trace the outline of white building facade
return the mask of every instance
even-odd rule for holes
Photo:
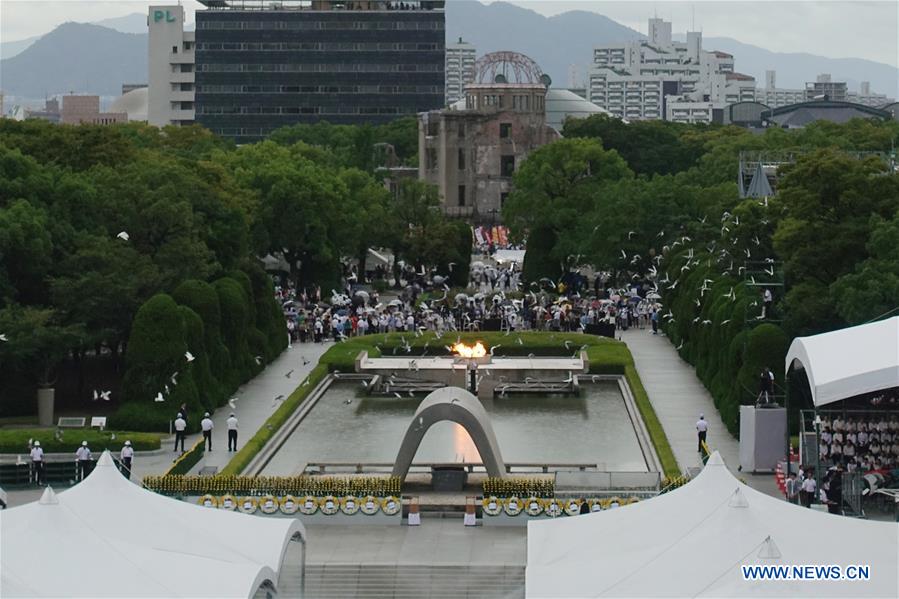
[[[651,18],[648,25],[649,39],[594,47],[593,62],[589,79],[589,100],[614,115],[629,120],[664,119],[685,122],[713,122],[716,109],[721,110],[730,103],[755,99],[755,78],[735,72],[733,56],[722,52],[703,50],[701,32],[688,32],[686,43],[672,41],[671,23],[658,18]]]
[[[446,60],[445,69],[445,86],[446,104],[450,105],[465,97],[464,87],[474,82],[474,70],[476,59],[476,48],[471,44],[459,38],[458,43],[446,44],[445,49]]]
[[[776,72],[769,69],[766,73],[766,87],[756,89],[756,101],[763,103],[772,108],[795,104],[813,100],[816,96],[826,95],[832,100],[849,102],[879,108],[893,101],[888,95],[871,92],[870,82],[861,81],[858,92],[849,91],[846,82],[833,82],[830,74],[824,73],[818,75],[815,82],[808,82],[805,88],[801,89],[780,88],[776,87]]]
[[[147,119],[150,124],[157,126],[193,124],[195,117],[195,33],[184,30],[184,13],[181,5],[168,6],[150,6],[148,17],[149,44],[148,55],[148,88]]]

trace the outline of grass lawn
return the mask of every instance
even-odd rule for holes
[[[104,431],[89,429],[63,429],[61,441],[55,438],[56,429],[51,428],[0,429],[0,453],[9,453],[24,454],[30,451],[28,444],[29,439],[38,440],[46,453],[74,452],[86,439],[92,452],[97,453],[105,449],[112,451],[120,451],[125,440],[130,440],[135,451],[155,450],[160,448],[161,434],[140,432]]]
[[[409,354],[420,355],[427,349],[429,355],[449,355],[446,346],[456,343],[457,339],[470,345],[479,340],[488,348],[495,346],[494,356],[561,356],[572,355],[583,347],[589,359],[589,372],[593,374],[619,374],[625,376],[660,460],[665,478],[677,477],[681,473],[664,431],[657,417],[635,368],[632,356],[624,343],[607,338],[575,333],[525,332],[508,334],[500,332],[479,332],[475,333],[446,333],[441,338],[432,333],[425,333],[421,335],[394,333],[354,337],[333,346],[322,357],[306,381],[291,394],[258,432],[232,459],[221,474],[239,474],[316,385],[331,371],[354,372],[355,360],[360,351],[367,351],[371,357],[399,355],[406,355],[405,342],[413,348]]]

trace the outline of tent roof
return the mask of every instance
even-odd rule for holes
[[[794,361],[802,365],[807,375],[815,407],[873,391],[899,386],[899,316],[889,319],[812,336],[795,338],[786,356],[787,372]]]
[[[872,522],[831,515],[800,507],[758,492],[735,479],[716,451],[702,472],[693,481],[674,491],[646,501],[598,513],[529,523],[526,592],[529,598],[560,597],[734,597],[751,596],[774,597],[870,597],[897,596],[897,548],[899,544],[899,528],[893,523]],[[871,580],[864,582],[767,582],[743,581],[740,565],[791,565],[795,564],[870,564]]]
[[[82,483],[58,495],[48,488],[41,501],[1,512],[3,536],[2,583],[18,589],[22,596],[83,596],[106,597],[151,596],[191,597],[197,596],[250,597],[266,579],[276,585],[286,545],[295,534],[305,534],[301,523],[295,519],[268,519],[197,506],[158,495],[127,481],[117,470],[108,452],[104,452],[93,472]]]

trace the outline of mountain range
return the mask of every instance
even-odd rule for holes
[[[39,38],[0,43],[0,86],[6,94],[20,98],[37,99],[71,90],[108,96],[119,95],[122,83],[146,82],[147,72],[146,15],[136,13],[91,24],[66,23]],[[568,87],[570,69],[576,72],[576,84],[585,81],[594,45],[644,38],[642,34],[600,14],[586,11],[573,11],[546,17],[523,7],[498,1],[485,6],[479,2],[455,0],[446,4],[446,40],[453,43],[460,37],[476,46],[478,55],[497,50],[513,50],[532,57],[553,80],[555,87]],[[760,86],[764,86],[765,70],[777,70],[777,87],[801,88],[819,73],[830,73],[834,80],[847,81],[851,90],[856,90],[860,81],[870,81],[872,90],[895,97],[899,85],[899,69],[882,63],[856,58],[836,59],[801,53],[779,53],[725,37],[705,37],[703,48],[720,50],[735,55],[735,70],[755,76]]]

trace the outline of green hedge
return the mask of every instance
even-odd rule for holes
[[[123,386],[124,403],[110,419],[115,427],[131,430],[165,431],[182,403],[186,404],[190,414],[201,414],[223,405],[234,390],[257,374],[287,346],[287,337],[283,316],[274,295],[271,281],[259,267],[249,264],[217,280],[212,285],[196,279],[181,282],[172,296],[158,294],[141,306],[132,325],[125,362],[126,368]],[[199,431],[199,418],[189,418],[188,432]],[[164,397],[162,402],[153,401],[161,391]],[[188,350],[194,357],[189,363],[185,356]],[[176,372],[176,382],[171,381]]]
[[[559,356],[572,355],[584,346],[589,360],[589,372],[593,374],[620,374],[625,376],[657,453],[665,476],[678,476],[680,472],[666,435],[635,369],[632,356],[624,343],[607,338],[575,333],[524,332],[508,334],[500,332],[477,332],[473,333],[446,333],[441,338],[432,333],[420,335],[395,333],[355,337],[334,345],[321,358],[318,365],[309,376],[309,384],[303,384],[293,393],[248,443],[241,449],[224,470],[222,474],[239,474],[303,400],[311,389],[319,383],[329,371],[351,372],[355,370],[355,360],[361,350],[368,351],[371,357],[390,356],[395,348],[398,356],[403,354],[406,341],[412,348],[412,353],[422,355],[426,345],[432,355],[449,355],[445,346],[454,344],[458,339],[469,344],[480,341],[488,348],[498,345],[493,354],[499,356],[525,356],[531,354],[547,356]]]
[[[97,453],[105,449],[116,452],[120,451],[125,441],[130,440],[135,451],[151,451],[160,449],[161,436],[156,433],[125,431],[100,431],[92,429],[63,429],[62,440],[56,440],[56,429],[0,429],[0,453],[27,454],[30,450],[28,443],[29,439],[38,440],[46,453],[75,452],[83,441],[87,441],[92,451]]]
[[[704,260],[682,273],[681,268],[688,261],[686,250],[667,258],[667,276],[679,284],[673,289],[666,285],[662,301],[674,319],[663,318],[663,328],[673,344],[678,347],[681,357],[694,366],[697,375],[711,395],[724,424],[733,435],[739,435],[739,405],[754,403],[758,387],[758,376],[764,366],[771,366],[779,385],[783,383],[783,365],[790,338],[778,325],[758,320],[761,310],[759,289],[734,276],[721,273],[723,266],[712,260]],[[694,254],[706,250],[694,249]],[[700,297],[700,307],[694,303]]]
[[[197,440],[193,446],[182,454],[173,464],[165,474],[165,476],[182,475],[186,474],[199,462],[203,455],[205,439],[202,438]]]

